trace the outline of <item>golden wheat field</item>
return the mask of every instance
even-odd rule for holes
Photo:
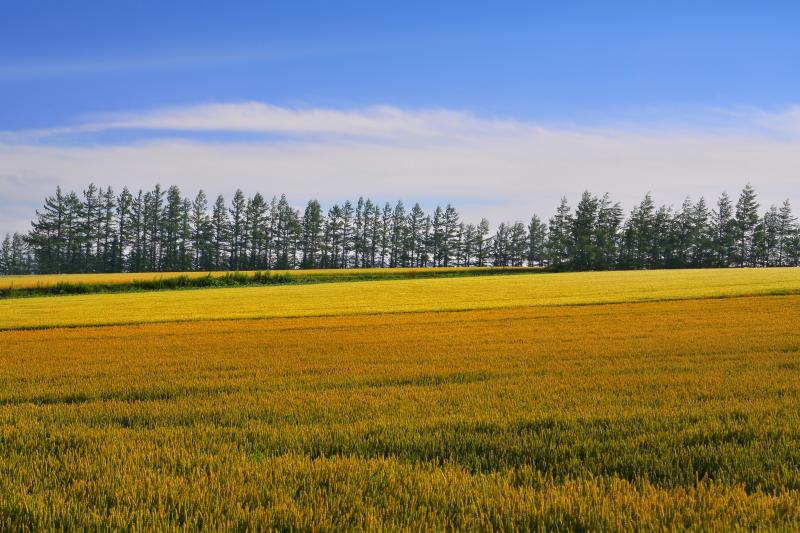
[[[665,530],[798,529],[800,521],[800,269],[525,275],[11,299],[0,303],[0,530],[82,529],[179,530],[273,529],[290,530]]]
[[[149,281],[185,277],[190,278],[223,277],[233,273],[229,271],[213,271],[209,272],[153,272],[119,273],[63,274],[19,275],[0,276],[0,289],[19,289],[54,286],[60,284],[123,284],[140,281]],[[279,270],[240,272],[244,275],[257,272],[274,277],[287,276],[300,279],[335,278],[347,279],[368,276],[407,276],[411,277],[415,274],[436,274],[445,275],[450,274],[459,275],[492,271],[493,267],[429,267],[427,268],[392,268],[324,269]],[[505,267],[505,270],[513,270],[515,267]],[[531,270],[528,268],[517,268],[521,270]]]
[[[334,283],[297,286],[276,286],[112,294],[71,295],[54,298],[25,298],[0,300],[0,329],[126,324],[157,322],[267,318],[302,316],[332,316],[362,314],[509,308],[516,307],[618,303],[645,301],[789,294],[800,294],[800,268],[746,269],[523,274],[431,279],[421,279]]]

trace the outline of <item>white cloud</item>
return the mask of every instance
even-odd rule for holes
[[[347,138],[356,138],[397,142],[429,142],[437,139],[449,141],[501,136],[516,137],[537,129],[533,126],[513,121],[481,118],[466,112],[439,109],[410,112],[387,106],[378,106],[357,110],[339,110],[319,108],[294,109],[269,105],[257,102],[231,104],[210,104],[187,107],[171,107],[136,113],[111,113],[91,115],[78,125],[16,132],[0,132],[3,138],[11,141],[44,139],[48,137],[117,130],[148,130],[178,132],[225,132]]]
[[[794,106],[781,113],[776,113],[756,112],[754,122],[767,130],[780,132],[793,137],[800,136],[800,106]]]
[[[486,214],[492,221],[529,218],[533,211],[548,217],[562,194],[574,202],[584,188],[600,193],[606,191],[629,207],[650,190],[659,202],[679,204],[685,194],[714,200],[723,189],[734,195],[749,180],[756,188],[764,205],[789,197],[800,202],[800,135],[792,135],[800,114],[795,108],[782,115],[750,114],[726,130],[650,126],[579,129],[483,118],[467,113],[446,110],[406,111],[383,107],[352,111],[319,109],[297,110],[250,103],[211,105],[96,117],[78,126],[36,132],[34,142],[29,131],[6,133],[6,143],[0,143],[0,229],[20,229],[20,211],[38,203],[59,184],[66,189],[80,190],[90,181],[120,189],[124,184],[135,189],[175,183],[191,196],[200,188],[229,196],[235,188],[272,195],[286,192],[298,204],[314,196],[326,203],[364,195],[383,200],[401,199],[429,204],[451,200],[470,220]],[[110,145],[58,145],[48,141],[48,135],[110,130],[161,130],[152,140]],[[201,141],[184,132],[200,131],[290,134],[281,140],[258,138],[238,142]],[[766,130],[778,130],[782,135],[774,136]]]

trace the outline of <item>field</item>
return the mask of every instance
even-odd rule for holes
[[[383,268],[276,270],[231,272],[227,271],[197,272],[149,272],[129,273],[55,274],[0,276],[0,298],[5,294],[13,295],[13,291],[50,294],[81,292],[122,292],[138,289],[178,288],[211,285],[228,281],[232,284],[270,284],[304,283],[393,279],[403,279],[476,276],[535,272],[543,269],[535,267],[438,267],[434,268]]]
[[[687,299],[800,294],[800,268],[746,270],[742,269],[496,275],[455,278],[396,280],[356,283],[330,283],[295,286],[278,286],[114,294],[99,294],[45,298],[6,299],[0,301],[0,330],[6,329],[117,325],[157,322],[355,315],[382,313],[450,311],[564,305],[577,305]]]
[[[0,276],[0,288],[20,288],[47,287],[62,284],[122,284],[139,281],[146,281],[175,278],[181,276],[185,276],[189,278],[220,277],[227,275],[229,271],[214,271],[210,272],[158,272],[73,274],[50,274],[26,276]],[[276,276],[290,275],[299,278],[307,278],[336,276],[346,278],[374,274],[401,274],[434,271],[435,272],[458,272],[462,269],[448,268],[426,269],[405,268],[388,270],[380,268],[373,269],[355,269],[333,270],[326,269],[290,270],[278,270],[266,271],[269,275]],[[488,268],[470,267],[471,271],[488,270]]]
[[[800,529],[800,269],[515,275],[13,299],[0,303],[0,529],[319,529],[664,530]]]

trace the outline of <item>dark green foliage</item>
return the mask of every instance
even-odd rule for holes
[[[284,194],[268,203],[259,192],[250,198],[237,189],[229,208],[221,195],[210,208],[203,190],[190,202],[176,186],[133,194],[126,188],[117,196],[110,188],[102,189],[90,184],[81,196],[56,189],[55,196],[46,198],[27,235],[8,236],[0,253],[0,274],[44,273],[145,272],[342,268],[472,266],[545,266],[555,271],[625,269],[796,266],[800,263],[800,231],[788,200],[760,216],[755,191],[748,183],[735,204],[723,193],[712,211],[702,197],[695,203],[688,197],[678,209],[656,205],[649,192],[625,219],[620,204],[612,201],[608,194],[598,197],[586,190],[573,211],[565,197],[546,224],[535,214],[527,226],[520,221],[499,223],[492,236],[486,218],[476,225],[463,221],[453,205],[438,206],[428,215],[418,203],[408,211],[402,201],[381,206],[368,198],[331,206],[325,215],[319,202],[311,199],[302,213],[291,206]]]
[[[756,195],[751,185],[747,184],[743,190],[736,205],[735,225],[736,237],[735,259],[739,266],[756,266],[758,261],[757,238],[764,235],[756,236],[757,232],[763,232],[763,227],[759,228],[758,204],[756,200]]]

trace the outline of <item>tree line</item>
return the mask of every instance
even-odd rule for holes
[[[365,198],[334,205],[325,212],[319,202],[311,199],[302,211],[291,206],[285,195],[268,200],[258,192],[250,198],[237,189],[229,205],[220,194],[212,204],[202,190],[192,199],[184,197],[177,186],[133,193],[126,187],[119,193],[90,184],[80,195],[57,188],[36,213],[29,233],[7,235],[0,245],[0,274],[42,273],[133,272],[334,268],[485,266],[541,266],[556,270],[581,270],[793,266],[800,265],[800,229],[788,200],[761,213],[755,190],[748,183],[735,202],[724,192],[713,206],[687,198],[680,207],[657,206],[649,193],[626,217],[620,203],[585,191],[573,209],[563,197],[552,218],[500,223],[491,234],[486,218],[475,224],[464,222],[455,208],[450,204],[427,213],[417,202],[409,210],[402,201],[382,205]]]

